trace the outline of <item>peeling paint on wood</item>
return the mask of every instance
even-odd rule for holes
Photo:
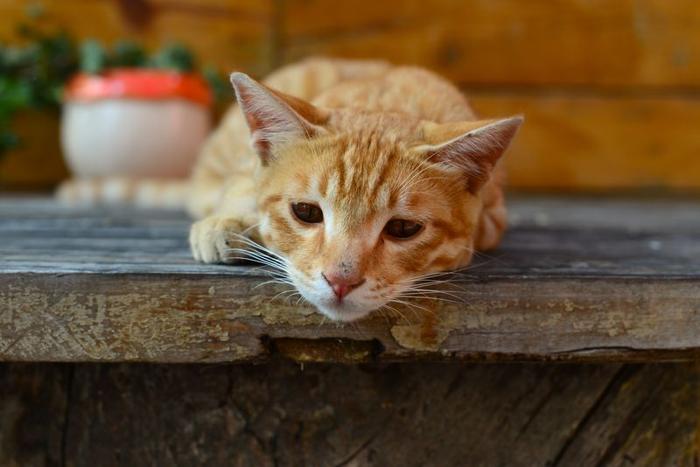
[[[661,204],[607,200],[575,200],[552,202],[537,199],[513,201],[513,226],[501,249],[456,278],[448,289],[459,297],[459,304],[426,300],[400,310],[400,315],[375,314],[357,323],[342,324],[326,322],[310,307],[275,298],[283,289],[271,284],[259,286],[266,276],[252,268],[196,265],[186,250],[187,219],[175,212],[61,210],[48,201],[3,201],[0,205],[0,360],[35,361],[106,361],[191,362],[260,361],[275,353],[265,339],[293,342],[295,350],[281,353],[300,360],[366,359],[399,360],[419,358],[497,360],[678,360],[700,356],[700,242],[697,216],[688,216],[686,222],[666,223],[665,216],[678,220],[681,203]],[[367,342],[378,342],[382,352],[356,353]],[[661,243],[663,248],[646,249],[649,238]],[[348,349],[318,345],[337,340]],[[632,221],[641,216],[657,218],[657,223]],[[699,206],[686,202],[687,213]],[[302,342],[309,342],[309,352],[301,350]],[[548,225],[536,224],[546,216]]]

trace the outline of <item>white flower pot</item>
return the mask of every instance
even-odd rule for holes
[[[65,101],[61,126],[61,137],[64,156],[75,177],[131,176],[136,177],[182,177],[187,175],[195,160],[201,146],[210,130],[210,117],[208,109],[208,87],[190,76],[151,70],[121,70],[117,73],[97,76],[80,76],[69,86]]]

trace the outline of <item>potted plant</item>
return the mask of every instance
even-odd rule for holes
[[[82,48],[82,71],[74,76],[67,85],[64,94],[64,110],[61,128],[62,147],[71,172],[78,177],[128,176],[135,177],[181,177],[187,174],[210,128],[210,109],[213,99],[209,84],[194,69],[192,56],[186,49],[176,45],[166,47],[151,58],[134,43],[120,43],[110,53],[95,42],[86,42]]]
[[[46,188],[65,178],[66,169],[60,156],[59,119],[61,106],[65,103],[61,128],[65,158],[74,174],[80,176],[126,175],[131,176],[180,176],[185,174],[209,128],[210,104],[227,93],[225,82],[212,68],[198,72],[193,55],[181,45],[168,45],[151,55],[135,42],[121,41],[108,50],[95,41],[79,42],[65,32],[44,32],[37,21],[19,26],[19,45],[0,44],[0,187]],[[37,20],[42,14],[38,10],[32,15]]]

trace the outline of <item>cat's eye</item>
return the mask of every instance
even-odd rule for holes
[[[294,214],[299,221],[306,223],[319,223],[323,221],[323,213],[321,209],[318,205],[307,203],[292,203],[291,207]]]
[[[401,219],[392,219],[385,225],[384,230],[385,234],[398,239],[406,239],[414,236],[422,229],[423,225],[413,221]]]

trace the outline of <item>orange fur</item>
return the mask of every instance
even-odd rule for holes
[[[502,169],[498,162],[521,122],[520,117],[496,121],[477,121],[464,96],[451,84],[429,71],[412,67],[393,67],[385,63],[314,59],[285,67],[260,84],[239,73],[231,77],[239,100],[207,143],[191,180],[190,213],[202,219],[193,225],[190,239],[194,256],[203,262],[225,262],[232,248],[248,246],[236,233],[243,233],[261,242],[277,256],[276,263],[307,300],[332,319],[354,320],[392,301],[424,274],[466,266],[475,250],[496,247],[505,229],[506,215],[501,185]],[[423,228],[412,238],[398,239],[387,234],[384,226],[394,218],[420,223]],[[323,222],[308,225],[295,217],[291,203],[317,204],[323,212]]]

